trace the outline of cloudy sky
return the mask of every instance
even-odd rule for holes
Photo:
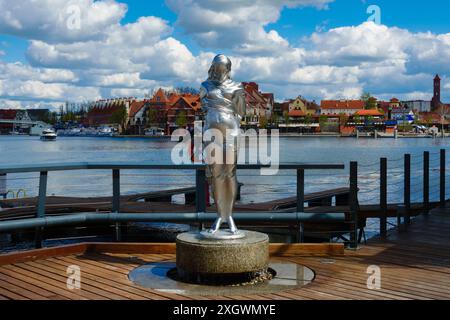
[[[302,95],[310,99],[357,98],[366,90],[382,99],[388,99],[394,96],[403,99],[430,99],[432,94],[432,78],[438,72],[443,79],[443,100],[450,103],[450,25],[448,21],[450,1],[356,0],[177,0],[155,1],[131,0],[0,0],[0,108],[56,106],[65,101],[83,102],[101,98],[125,96],[141,97],[158,87],[197,86],[205,78],[209,63],[216,53],[225,53],[232,58],[235,81],[258,81],[263,91],[274,92],[277,100]]]

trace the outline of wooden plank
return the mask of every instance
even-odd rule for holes
[[[147,253],[156,254],[175,254],[176,250],[176,245],[173,243],[150,243],[152,244],[144,243],[93,243],[88,245],[88,252],[100,252],[133,254],[138,253],[143,254]],[[270,254],[275,256],[310,255],[344,255],[344,245],[339,243],[320,243],[318,244],[270,244]]]
[[[52,292],[56,296],[66,297],[67,299],[78,300],[86,300],[88,299],[76,294],[72,291],[66,289],[62,289],[51,284],[46,283],[31,277],[25,273],[20,272],[19,268],[14,269],[14,271],[3,268],[0,271],[3,274],[11,275],[10,276],[27,282],[31,284]]]
[[[67,300],[67,297],[57,295],[53,292],[42,288],[42,287],[37,285],[28,279],[9,275],[8,273],[4,271],[0,273],[0,279],[13,285],[17,287],[22,288],[28,291],[49,299],[55,299],[56,296],[60,300]]]
[[[119,269],[114,267],[111,269],[112,266],[95,261],[86,259],[84,259],[83,262],[92,266],[97,266],[103,269],[98,272],[100,272],[109,278],[117,282],[125,284],[132,285],[132,283],[128,280],[127,276],[128,272]],[[173,299],[175,298],[181,300],[190,300],[189,297],[174,295],[175,294],[165,293],[161,292],[152,290],[147,290],[154,295]],[[61,260],[70,263],[75,263],[79,261],[74,258],[68,257],[60,257],[55,259]]]
[[[0,255],[0,265],[11,264],[28,261],[32,261],[40,259],[44,259],[48,257],[61,256],[85,252],[87,246],[84,242],[79,244],[64,245],[56,247],[31,250],[26,251],[14,252]]]
[[[283,257],[286,256],[327,256],[344,255],[344,245],[341,243],[320,243],[316,244],[270,244],[269,248],[271,256]]]
[[[26,298],[34,300],[49,300],[49,299],[43,296],[18,286],[16,284],[12,284],[8,282],[1,280],[0,281],[0,287],[8,290]]]
[[[6,298],[10,300],[31,300],[27,298],[18,294],[8,290],[0,286],[0,294]]]
[[[139,253],[143,254],[147,253],[154,254],[167,254],[165,253],[173,254],[176,252],[176,248],[175,243],[92,243],[88,245],[87,252],[110,253],[117,253],[132,254]]]
[[[99,297],[103,297],[103,300],[128,300],[127,297],[118,294],[112,290],[105,290],[105,286],[101,284],[92,282],[85,278],[81,276],[81,287],[80,291],[87,291],[94,294],[98,295]],[[58,268],[53,265],[48,265],[52,262],[45,264],[33,262],[27,262],[27,264],[32,265],[47,273],[51,273],[58,278],[62,280],[65,286],[67,279],[67,275],[65,270],[60,271]]]
[[[310,260],[309,265],[316,271],[318,275],[314,281],[314,285],[322,283],[325,286],[346,288],[352,291],[355,295],[368,298],[375,299],[379,298],[384,299],[434,299],[439,298],[439,295],[425,293],[413,286],[409,287],[405,284],[397,285],[392,280],[387,278],[384,272],[382,274],[382,290],[369,290],[366,285],[367,275],[363,267],[359,270],[340,271],[346,268],[346,266],[339,266],[339,268],[331,269],[329,265],[322,269],[318,264],[312,264]],[[325,282],[321,282],[323,278],[327,280]],[[359,273],[360,277],[354,275]]]
[[[169,299],[161,295],[156,294],[149,290],[143,289],[145,288],[136,287],[131,283],[125,279],[117,279],[117,275],[107,272],[103,269],[92,266],[81,261],[76,261],[82,270],[82,276],[87,278],[92,279],[107,285],[117,288],[135,295],[141,298],[163,300]],[[65,261],[57,258],[53,258],[48,260],[60,265],[64,269],[66,266],[74,263],[73,261]]]
[[[42,268],[42,266],[33,262],[25,262],[25,263],[12,266],[4,266],[4,268],[12,268],[11,270],[25,274],[38,280],[44,282],[62,289],[68,290],[66,283],[67,278],[54,273],[54,270],[48,271],[48,269]],[[84,286],[81,290],[76,290],[70,291],[88,299],[95,300],[104,300],[109,298],[97,294],[92,292]]]

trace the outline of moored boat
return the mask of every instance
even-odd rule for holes
[[[40,137],[41,140],[44,141],[52,141],[56,140],[57,134],[51,129],[44,129]]]

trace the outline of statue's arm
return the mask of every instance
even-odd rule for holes
[[[234,103],[236,108],[236,112],[241,119],[245,116],[246,110],[246,106],[245,91],[242,89],[237,91],[236,92],[234,95]]]
[[[201,110],[204,112],[206,112],[207,107],[207,103],[206,99],[207,95],[207,91],[203,84],[202,84],[200,88],[199,93],[201,104]]]

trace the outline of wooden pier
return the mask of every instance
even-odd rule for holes
[[[239,296],[210,297],[181,295],[141,288],[129,281],[127,275],[135,267],[149,262],[174,261],[175,244],[151,244],[101,243],[81,244],[0,255],[0,299],[35,300],[61,299],[66,300],[93,300],[160,299],[201,300],[205,299],[258,300],[279,299],[310,300],[330,300],[367,299],[373,300],[450,299],[450,205],[445,208],[432,210],[429,215],[422,215],[415,218],[407,231],[389,230],[387,239],[379,238],[373,239],[356,250],[344,250],[343,244],[271,244],[271,255],[273,260],[293,262],[304,265],[314,270],[316,277],[312,283],[302,288],[270,294],[262,294]],[[69,290],[66,285],[67,277],[66,269],[71,265],[78,265],[81,269],[81,290]],[[367,287],[368,274],[366,269],[370,266],[378,266],[381,271],[381,288],[372,290]]]

